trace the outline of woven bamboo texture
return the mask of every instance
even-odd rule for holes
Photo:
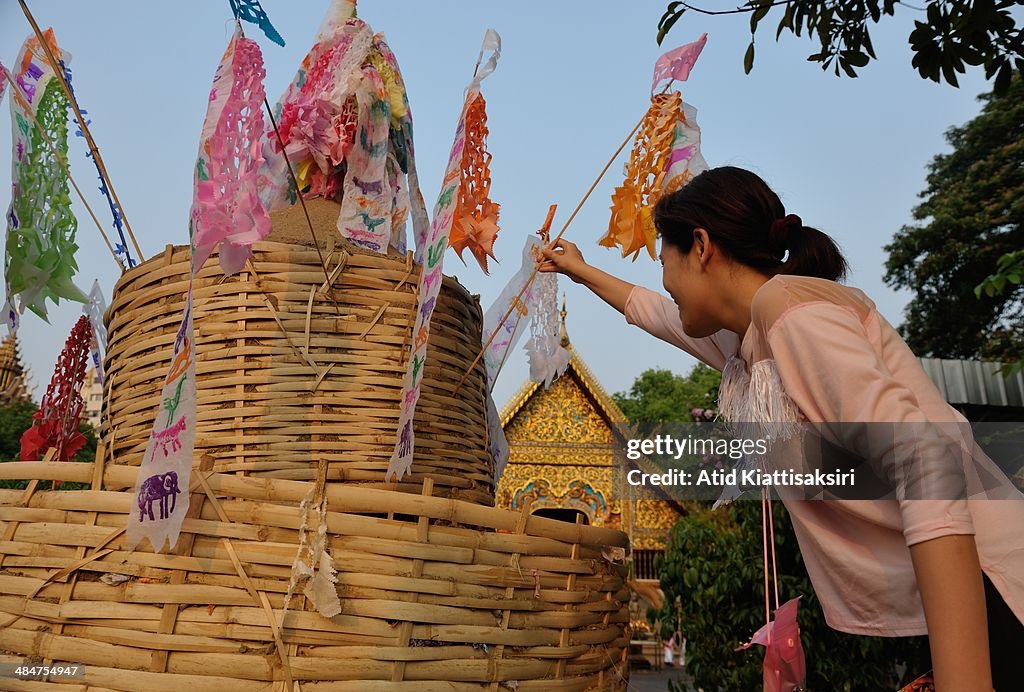
[[[251,264],[239,275],[224,277],[215,254],[197,274],[194,289],[194,318],[197,361],[197,456],[211,457],[216,471],[262,478],[313,480],[319,459],[330,461],[330,479],[416,493],[427,476],[434,480],[435,494],[490,505],[494,503],[493,465],[486,443],[485,369],[480,363],[456,394],[452,389],[481,349],[482,314],[477,300],[453,279],[445,277],[432,321],[423,387],[415,418],[416,446],[412,473],[399,484],[384,484],[384,474],[395,444],[402,384],[410,351],[420,268],[409,256],[365,252],[340,239],[335,228],[338,205],[316,200],[307,204],[321,249],[315,247],[301,206],[272,214],[274,230],[268,242],[257,244]],[[183,308],[190,270],[188,247],[167,247],[166,251],[124,274],[116,286],[108,314],[107,387],[102,437],[117,463],[137,466],[144,454]]]
[[[624,690],[629,638],[625,568],[609,557],[627,545],[627,536],[615,530],[571,524],[454,499],[433,496],[432,479],[422,481],[420,495],[326,481],[327,464],[317,464],[317,482],[194,469],[190,507],[177,547],[169,554],[125,551],[123,540],[137,467],[112,463],[110,450],[101,444],[95,463],[0,463],[0,479],[30,479],[27,490],[0,490],[0,661],[68,662],[86,665],[85,678],[60,690],[200,691],[301,690],[346,692],[500,690],[534,691]],[[304,531],[315,531],[323,517],[342,611],[329,619],[313,610],[308,598],[297,592],[285,613],[285,598]],[[38,490],[38,481],[55,479],[90,484],[87,490]],[[1,680],[2,689],[35,690],[57,685]],[[324,512],[307,516],[311,495]]]

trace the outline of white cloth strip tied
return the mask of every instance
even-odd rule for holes
[[[106,309],[106,303],[98,280],[94,280],[89,296],[89,301],[83,308],[83,313],[88,316],[92,330],[92,339],[90,347],[90,360],[102,385],[105,381],[105,373],[103,367],[103,360],[107,347],[107,332],[103,319]]]
[[[553,273],[537,274],[533,289],[534,304],[531,309],[531,336],[525,346],[530,366],[530,379],[535,382],[544,382],[545,389],[566,370],[572,353],[561,345],[560,318],[557,302],[557,275]]]

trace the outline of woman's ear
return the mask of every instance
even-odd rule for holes
[[[698,260],[702,267],[706,266],[711,257],[714,253],[714,247],[706,230],[699,227],[694,229],[693,233],[694,237],[694,243],[693,247],[697,254]]]

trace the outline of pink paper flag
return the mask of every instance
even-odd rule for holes
[[[216,70],[201,137],[194,177],[195,185],[191,214],[194,252],[193,271],[197,273],[213,250],[219,248],[220,264],[226,275],[240,272],[251,255],[251,246],[269,235],[271,228],[269,216],[259,197],[257,186],[258,169],[263,162],[260,139],[263,132],[264,71],[262,55],[257,43],[243,36],[236,30]]]
[[[760,628],[753,636],[750,642],[740,646],[736,650],[746,649],[755,644],[765,645],[765,654],[763,662],[763,692],[790,692],[796,689],[802,689],[806,679],[806,664],[797,621],[797,612],[799,597],[786,602],[777,609],[774,620]]]
[[[663,54],[656,62],[652,87],[652,95],[659,83],[666,79],[681,81],[685,81],[701,52],[707,40],[707,33],[703,33],[697,41],[679,47]]]

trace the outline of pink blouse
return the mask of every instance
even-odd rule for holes
[[[685,335],[675,302],[647,289],[634,287],[625,305],[625,319],[724,373],[719,408],[725,419],[777,424],[787,421],[830,422],[966,422],[962,416],[947,404],[901,337],[860,290],[822,279],[778,275],[766,282],[753,298],[751,325],[743,338],[726,329],[703,339]],[[915,500],[786,500],[807,570],[829,625],[840,631],[863,635],[900,636],[927,634],[924,615],[908,546],[945,535],[974,534],[982,568],[1018,618],[1024,621],[1024,496],[1011,487],[1007,499]],[[779,392],[766,400],[766,392]]]

